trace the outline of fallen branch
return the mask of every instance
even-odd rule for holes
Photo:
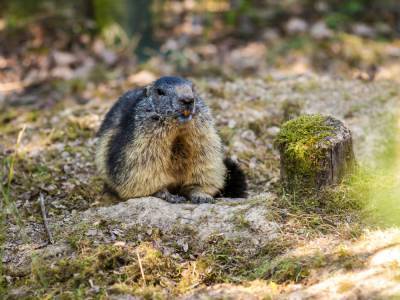
[[[39,201],[41,209],[42,216],[45,229],[47,233],[49,241],[50,244],[54,244],[54,241],[48,225],[48,219],[47,219],[45,206],[43,194],[41,192],[39,196]]]

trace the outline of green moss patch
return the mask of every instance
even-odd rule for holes
[[[319,157],[317,152],[320,152],[316,148],[317,145],[322,142],[333,132],[334,128],[325,124],[325,117],[320,115],[305,115],[289,121],[284,124],[276,140],[276,144],[280,147],[285,147],[285,153],[297,163],[301,164],[303,169],[309,169],[315,160]]]
[[[152,298],[167,291],[174,294],[177,292],[175,288],[182,278],[181,273],[183,267],[176,260],[164,255],[149,243],[143,243],[136,247],[123,244],[119,245],[102,245],[94,248],[92,247],[82,248],[76,256],[63,259],[50,263],[38,260],[32,266],[32,277],[25,283],[32,287],[33,296],[40,297],[56,297],[67,298],[79,294],[84,297],[103,297],[109,294],[125,294],[146,295]],[[167,289],[163,292],[162,287]]]
[[[12,288],[23,286],[29,287],[29,291],[25,296],[29,298],[58,298],[62,299],[89,298],[101,299],[110,295],[126,294],[140,296],[146,299],[170,299],[186,292],[198,286],[204,286],[220,282],[238,282],[239,277],[254,267],[253,260],[249,260],[241,251],[233,241],[229,241],[220,236],[216,236],[208,241],[204,249],[198,249],[192,253],[191,259],[184,259],[177,253],[171,255],[166,253],[152,242],[129,243],[119,242],[97,246],[87,240],[79,242],[73,255],[54,261],[46,261],[40,257],[35,257],[32,261],[31,277],[15,282]]]
[[[286,176],[290,178],[292,188],[297,188],[300,183],[304,186],[308,183],[312,186],[316,175],[320,169],[321,160],[325,154],[326,150],[324,145],[330,142],[326,138],[333,133],[334,128],[326,124],[326,117],[319,115],[304,115],[284,123],[275,141],[276,146],[280,149],[283,158],[281,162],[284,166],[287,173]]]

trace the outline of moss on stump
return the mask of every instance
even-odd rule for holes
[[[276,144],[280,152],[281,172],[281,179],[285,188],[290,191],[304,192],[312,190],[318,190],[325,186],[331,185],[339,183],[343,176],[353,168],[354,164],[354,158],[351,133],[344,125],[341,121],[329,116],[315,115],[304,115],[284,123],[276,140]]]

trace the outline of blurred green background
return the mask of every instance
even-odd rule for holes
[[[398,71],[393,69],[392,63],[399,58],[400,2],[395,0],[328,0],[314,1],[308,0],[260,1],[238,0],[225,1],[211,0],[198,1],[192,0],[176,1],[154,0],[119,1],[101,0],[64,1],[50,0],[1,0],[0,4],[1,52],[6,54],[15,50],[17,46],[27,45],[26,50],[44,51],[48,48],[74,52],[77,48],[88,49],[96,38],[101,38],[106,47],[118,55],[124,54],[135,58],[136,64],[148,63],[154,56],[160,59],[153,64],[156,70],[160,60],[169,66],[155,72],[166,73],[172,70],[194,75],[212,72],[227,74],[237,73],[242,74],[258,72],[273,68],[297,72],[312,71],[349,75],[357,71],[366,73],[365,77],[373,77],[380,67],[390,66],[389,74]]]

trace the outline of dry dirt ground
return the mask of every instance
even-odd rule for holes
[[[132,87],[127,81],[110,80],[107,84],[87,85],[71,80],[34,91],[32,99],[22,95],[4,98],[0,115],[1,153],[4,196],[7,200],[7,220],[3,224],[3,293],[7,299],[42,298],[77,299],[291,299],[397,299],[400,295],[400,231],[397,227],[399,208],[395,198],[399,191],[398,177],[397,112],[400,90],[397,84],[389,81],[366,82],[310,75],[223,80],[216,78],[202,78],[195,81],[201,94],[212,109],[228,154],[239,161],[248,176],[250,194],[248,199],[222,199],[215,204],[170,204],[156,198],[142,198],[119,202],[103,195],[101,181],[96,175],[94,164],[95,134],[102,117],[119,94]],[[303,113],[329,114],[343,120],[353,133],[355,153],[362,171],[356,179],[349,180],[326,196],[318,199],[299,199],[282,191],[279,184],[279,157],[273,142],[283,122]],[[49,244],[38,200],[43,195],[54,244]],[[81,97],[73,97],[78,91]],[[380,206],[384,202],[390,206]]]

